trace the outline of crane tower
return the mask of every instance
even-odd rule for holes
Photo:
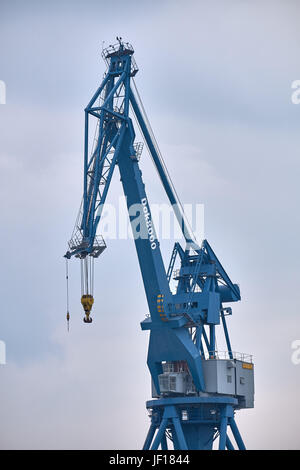
[[[190,229],[156,141],[134,81],[138,68],[134,59],[132,46],[118,38],[118,43],[103,50],[102,55],[108,67],[102,82],[85,109],[84,176],[84,187],[82,203],[66,255],[67,260],[74,256],[80,259],[82,296],[81,300],[85,314],[84,321],[90,324],[93,301],[93,264],[106,247],[102,237],[96,233],[114,170],[118,166],[132,226],[135,218],[129,209],[134,205],[140,208],[139,233],[133,236],[150,313],[141,323],[141,329],[149,331],[149,345],[147,361],[152,381],[152,399],[146,403],[150,418],[149,430],[142,449],[212,449],[215,439],[219,449],[246,449],[234,417],[238,409],[254,407],[254,366],[250,355],[236,353],[232,350],[226,319],[232,314],[231,303],[241,300],[238,284],[232,282],[207,240],[199,245]],[[167,270],[164,265],[139,164],[143,143],[136,142],[135,123],[137,125],[180,225],[185,242],[185,247],[176,241]],[[218,351],[216,345],[216,328],[223,330],[227,351]],[[91,120],[97,123],[95,137],[91,135]],[[171,290],[170,283],[172,279],[176,281],[176,290]],[[175,262],[181,267],[175,270]]]

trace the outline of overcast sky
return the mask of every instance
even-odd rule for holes
[[[115,42],[117,34],[133,44],[139,69],[136,82],[173,181],[183,203],[203,203],[205,207],[205,235],[232,279],[240,285],[242,301],[233,306],[233,313],[228,322],[233,350],[253,354],[255,363],[255,409],[238,412],[237,421],[248,448],[300,449],[300,366],[291,362],[291,343],[300,337],[299,286],[299,242],[300,106],[291,102],[292,82],[300,78],[299,31],[300,5],[298,1],[202,0],[116,1],[26,1],[0,0],[0,79],[6,83],[6,105],[0,105],[1,279],[2,313],[0,317],[0,339],[6,343],[8,364],[0,366],[0,447],[4,449],[94,449],[141,449],[149,423],[144,403],[150,396],[150,381],[146,363],[148,337],[138,325],[148,311],[133,240],[112,240],[97,262],[93,325],[83,325],[78,264],[74,259],[70,266],[71,330],[67,333],[63,255],[74,224],[82,194],[84,108],[103,77],[105,65],[101,58],[101,48]],[[150,202],[167,202],[147,153],[142,156],[141,165]],[[108,202],[117,200],[122,190],[116,169]],[[166,261],[170,253],[172,242],[162,242]]]

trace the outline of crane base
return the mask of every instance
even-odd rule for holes
[[[198,396],[196,397],[180,397],[162,398],[155,400],[147,401],[146,406],[150,413],[151,419],[151,424],[144,445],[143,450],[157,450],[160,446],[162,450],[168,450],[168,440],[175,450],[212,450],[214,440],[219,437],[219,450],[234,450],[234,446],[229,437],[227,431],[228,427],[230,427],[238,449],[245,450],[245,446],[234,419],[234,409],[238,403],[237,399],[229,396]]]

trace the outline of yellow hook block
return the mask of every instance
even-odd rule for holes
[[[85,322],[89,323],[93,320],[89,317],[94,301],[94,300],[93,296],[89,294],[84,294],[86,295],[82,295],[81,300],[82,305],[85,312],[86,317],[84,319]]]

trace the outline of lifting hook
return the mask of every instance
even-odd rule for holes
[[[94,301],[94,300],[93,296],[89,294],[84,294],[86,295],[82,295],[81,300],[82,305],[85,312],[85,316],[82,320],[86,323],[91,323],[92,321],[92,317],[91,319],[90,314]]]

